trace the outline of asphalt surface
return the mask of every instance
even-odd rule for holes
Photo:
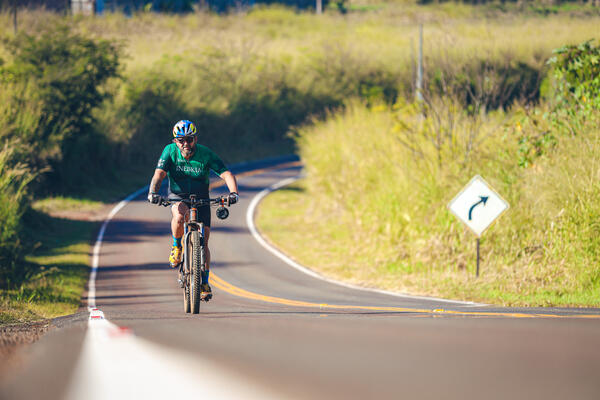
[[[299,173],[299,166],[289,166],[239,177],[241,203],[232,207],[229,220],[219,221],[214,217],[211,237],[213,300],[202,304],[199,316],[183,313],[182,293],[176,282],[176,272],[166,267],[170,249],[169,210],[149,205],[142,196],[130,203],[116,215],[106,231],[96,283],[96,303],[108,320],[155,344],[213,362],[277,394],[279,398],[306,399],[412,398],[433,399],[508,399],[600,399],[600,309],[510,309],[389,295],[355,290],[317,279],[290,267],[259,245],[246,227],[246,208],[255,195],[271,184]],[[2,384],[1,399],[61,398],[70,380],[85,335],[87,312],[57,321],[59,326],[26,351],[24,365]],[[212,383],[199,380],[199,393]]]

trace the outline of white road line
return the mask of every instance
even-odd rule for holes
[[[65,400],[148,399],[164,400],[175,397],[205,397],[219,399],[262,399],[273,400],[283,398],[280,394],[276,395],[241,376],[230,372],[207,360],[199,357],[192,357],[182,352],[165,348],[136,336],[127,328],[119,327],[105,319],[103,312],[96,307],[96,289],[95,284],[99,263],[101,247],[108,224],[117,213],[132,200],[148,189],[147,185],[127,197],[113,208],[101,226],[92,252],[92,269],[88,286],[88,308],[89,314],[88,327],[82,350],[77,363],[74,374],[64,396]]]
[[[272,192],[283,187],[291,184],[300,178],[299,176],[284,179],[259,192],[252,200],[247,210],[246,217],[246,223],[253,237],[268,251],[282,260],[288,265],[312,277],[334,284],[352,289],[388,295],[407,299],[426,300],[469,306],[484,306],[484,304],[422,296],[416,296],[377,289],[371,288],[367,288],[335,280],[323,276],[296,262],[264,240],[255,226],[254,219],[256,208],[262,199]]]
[[[148,186],[145,186],[128,196],[113,208],[104,221],[100,229],[93,249],[92,264],[92,268],[88,285],[88,309],[96,307],[95,298],[96,291],[95,282],[99,263],[100,251],[106,229],[108,224],[117,213],[127,204],[142,193],[148,190]]]
[[[198,357],[193,357],[180,351],[168,349],[133,335],[129,329],[119,327],[106,320],[102,311],[94,308],[90,310],[88,329],[82,351],[69,386],[64,396],[64,400],[99,400],[140,399],[161,400],[177,398],[240,399],[264,399],[273,400],[283,398],[260,387],[243,377],[229,372],[212,362]]]

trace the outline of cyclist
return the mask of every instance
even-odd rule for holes
[[[159,204],[160,198],[158,192],[165,175],[169,178],[169,191],[168,199],[173,202],[171,227],[173,240],[172,250],[169,259],[170,266],[174,268],[181,262],[182,250],[182,239],[184,232],[184,222],[187,217],[189,207],[182,201],[186,196],[193,194],[200,198],[209,198],[209,174],[211,169],[224,180],[230,192],[228,199],[230,204],[235,204],[239,199],[236,179],[217,155],[208,148],[197,143],[197,133],[195,125],[190,120],[181,120],[174,125],[173,132],[173,142],[165,147],[160,157],[149,187],[148,201],[154,204]],[[203,222],[205,227],[206,261],[206,272],[202,274],[201,298],[208,300],[213,296],[208,282],[209,274],[210,252],[208,246],[211,219],[210,206],[200,206],[198,210],[199,221]]]

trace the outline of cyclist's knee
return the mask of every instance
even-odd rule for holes
[[[182,225],[184,222],[184,216],[182,215],[173,215],[173,217],[175,221],[178,225]]]
[[[180,214],[178,214],[174,212],[173,215],[173,220],[179,225],[183,225],[184,221],[184,216]]]
[[[184,223],[187,212],[187,207],[184,203],[180,202],[172,206],[172,214],[173,218],[178,224],[182,224]]]

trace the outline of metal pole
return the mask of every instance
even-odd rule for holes
[[[417,70],[417,63],[418,65],[417,56],[417,52],[415,48],[414,38],[410,38],[410,47],[411,73],[411,77],[413,93],[415,96],[415,100],[416,98],[416,92]]]
[[[417,69],[416,92],[416,98],[418,102],[423,102],[422,90],[423,68],[423,26],[422,22],[419,26],[419,41],[418,62]]]
[[[477,247],[477,254],[476,271],[476,277],[479,277],[480,258],[480,238],[478,238],[476,239]]]
[[[316,13],[318,14],[322,14],[322,0],[316,0]]]
[[[13,0],[13,23],[14,33],[16,36],[18,28],[17,21],[17,0]]]

